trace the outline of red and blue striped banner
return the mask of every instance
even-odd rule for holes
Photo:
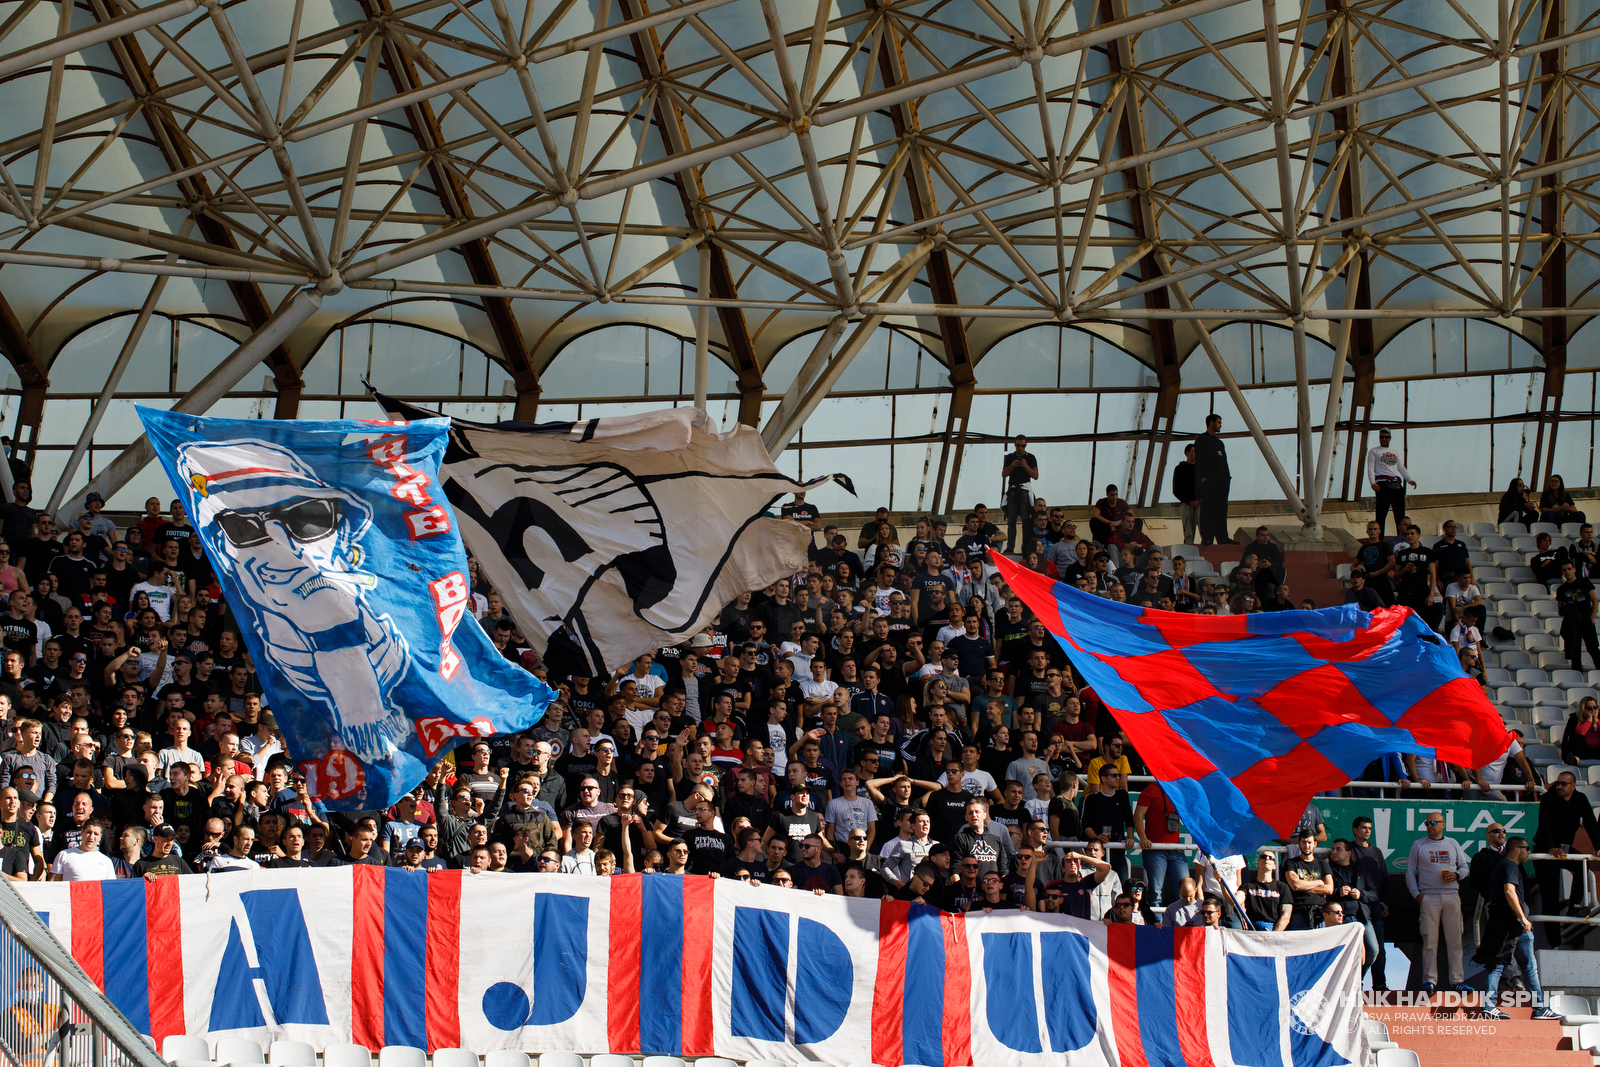
[[[140,879],[66,883],[73,918],[69,948],[90,979],[100,988],[134,1026],[160,1040],[168,1035],[186,1033],[184,971],[182,952],[182,915],[176,878],[149,880]]]
[[[26,883],[17,887],[119,1011],[158,1039],[182,1033],[432,1049],[448,1047],[888,1064],[1111,1067],[1326,1067],[1362,1063],[1359,926],[1284,934],[1117,926],[1016,911],[956,915],[906,903],[826,896],[704,877],[421,874],[372,866],[91,883]]]

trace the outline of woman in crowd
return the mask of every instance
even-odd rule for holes
[[[1585,513],[1579,510],[1575,502],[1564,486],[1564,480],[1558,475],[1552,474],[1547,477],[1545,488],[1540,497],[1539,504],[1539,522],[1560,524],[1569,523],[1582,523],[1587,521]]]
[[[1577,709],[1569,715],[1561,742],[1561,757],[1566,764],[1577,767],[1582,761],[1600,760],[1600,704],[1593,695],[1582,698]]]

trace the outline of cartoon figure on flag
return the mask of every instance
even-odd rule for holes
[[[362,536],[370,526],[371,510],[355,495],[326,484],[287,451],[259,440],[188,444],[178,451],[178,469],[199,496],[194,518],[203,541],[226,540],[227,549],[212,556],[245,590],[260,633],[276,666],[308,703],[319,706],[348,750],[365,763],[388,758],[411,729],[393,699],[393,691],[408,663],[408,648],[389,617],[376,615],[364,601],[365,591],[376,585],[376,577],[359,569]]]
[[[425,777],[430,766],[463,739],[512,734],[538,721],[554,694],[541,680],[500,654],[484,630],[467,618],[471,600],[470,569],[457,526],[437,482],[449,426],[443,418],[407,422],[238,420],[140,409],[139,413],[166,473],[191,514],[240,638],[253,659],[265,706],[273,712],[289,755],[311,795],[335,812],[387,809]]]

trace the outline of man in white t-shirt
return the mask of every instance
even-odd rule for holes
[[[212,873],[234,871],[246,871],[260,869],[260,865],[249,857],[255,842],[255,831],[251,826],[241,825],[234,828],[230,850],[224,853],[219,853],[212,861],[208,871]]]
[[[99,822],[91,821],[82,826],[78,843],[58,854],[50,867],[49,880],[62,881],[111,880],[117,877],[115,867],[110,857],[99,851],[102,834],[102,828]]]
[[[164,777],[173,765],[180,762],[191,764],[204,768],[206,764],[203,754],[188,746],[191,730],[190,724],[174,713],[172,726],[174,746],[158,751],[157,758]]]
[[[1507,800],[1505,793],[1498,788],[1504,782],[1504,771],[1509,761],[1516,760],[1523,775],[1524,786],[1529,802],[1537,800],[1537,789],[1532,769],[1528,762],[1518,735],[1508,731],[1509,744],[1505,752],[1496,760],[1477,770],[1474,776],[1477,785],[1486,791],[1486,799]]]
[[[1470,626],[1481,625],[1485,617],[1481,592],[1472,579],[1470,571],[1463,570],[1445,589],[1445,601],[1448,614],[1447,618],[1452,624],[1464,621]]]
[[[1238,854],[1216,857],[1203,852],[1198,854],[1195,865],[1202,878],[1202,897],[1214,896],[1225,900],[1223,912],[1228,928],[1239,929],[1245,928],[1242,910],[1241,878],[1246,866],[1243,855]]]
[[[168,568],[163,562],[156,561],[151,564],[150,571],[146,581],[135,584],[130,592],[130,605],[140,592],[146,593],[150,606],[157,614],[163,623],[169,622],[173,603],[178,592],[168,584]]]
[[[838,688],[837,684],[826,677],[827,672],[825,662],[821,656],[814,656],[809,665],[809,679],[799,682],[799,689],[805,700],[804,713],[807,718],[819,714],[822,707],[830,701]]]
[[[982,796],[993,799],[1000,797],[999,788],[992,775],[978,766],[980,755],[980,751],[976,745],[969,743],[963,747],[961,759],[962,765],[962,789],[969,796]],[[948,777],[948,771],[936,780],[943,787]]]
[[[876,831],[877,809],[871,800],[857,792],[860,780],[853,771],[845,770],[839,775],[840,795],[830,801],[824,813],[825,831],[836,846],[835,851],[842,856],[846,850],[849,834],[853,831],[866,835],[866,847],[870,849]]]
[[[652,673],[653,656],[647,653],[636,658],[633,662],[632,673],[624,676],[624,680],[635,681],[639,698],[646,701],[654,701],[660,688],[665,685],[665,679],[657,674]]]
[[[1455,625],[1451,628],[1449,638],[1453,646],[1459,650],[1469,648],[1477,651],[1482,640],[1481,632],[1464,619],[1458,619]]]

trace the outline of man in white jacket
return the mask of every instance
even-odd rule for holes
[[[1446,942],[1450,983],[1457,992],[1472,992],[1463,982],[1462,912],[1459,893],[1461,880],[1469,873],[1469,859],[1457,842],[1444,836],[1444,816],[1438,812],[1428,812],[1423,815],[1426,838],[1414,842],[1410,851],[1406,875],[1408,889],[1418,902],[1423,943],[1423,992],[1431,995],[1437,988],[1437,954],[1441,925]]]
[[[1387,511],[1392,509],[1398,525],[1405,512],[1406,487],[1417,485],[1400,459],[1398,451],[1391,447],[1391,431],[1386,427],[1379,430],[1379,444],[1369,450],[1366,458],[1367,476],[1375,494],[1377,522],[1382,536]]]

